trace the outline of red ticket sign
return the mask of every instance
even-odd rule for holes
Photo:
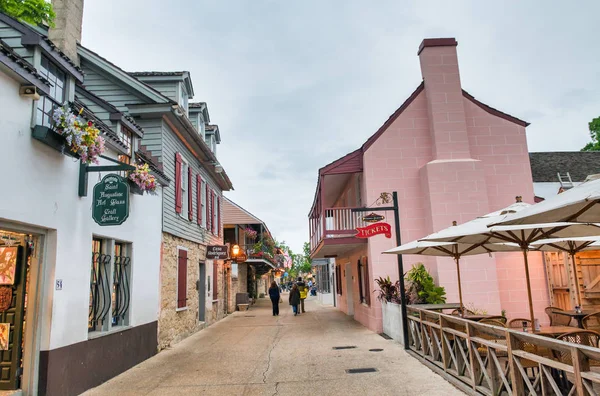
[[[354,237],[361,238],[368,238],[376,235],[383,234],[388,238],[391,238],[391,224],[381,222],[370,225],[366,227],[356,227],[357,233]]]

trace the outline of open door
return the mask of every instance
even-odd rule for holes
[[[0,289],[0,390],[14,390],[19,389],[22,372],[21,367],[23,336],[27,271],[27,254],[24,246],[0,246],[0,277],[1,281]]]
[[[199,316],[199,322],[205,322],[206,298],[206,269],[205,264],[202,260],[199,264],[199,275],[198,284],[199,306],[198,310]]]

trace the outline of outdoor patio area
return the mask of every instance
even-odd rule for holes
[[[517,202],[503,209],[442,230],[385,252],[389,254],[409,254],[452,257],[456,262],[459,302],[454,310],[448,305],[407,305],[404,314],[406,348],[425,364],[465,391],[474,394],[499,395],[507,394],[526,395],[597,395],[600,391],[600,311],[595,290],[600,278],[597,272],[600,234],[600,181],[592,176],[589,181],[535,205],[525,204],[517,196]],[[461,256],[491,253],[501,254],[511,251],[521,251],[523,255],[524,273],[527,285],[527,299],[521,302],[529,308],[528,317],[512,317],[504,311],[495,313],[469,311],[463,303],[460,269]],[[528,255],[539,252],[546,254],[545,263],[549,281],[550,300],[553,305],[545,308],[545,317],[534,311],[528,263]],[[521,274],[513,273],[514,280],[520,279]]]

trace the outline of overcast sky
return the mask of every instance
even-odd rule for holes
[[[233,182],[236,191],[225,194],[266,222],[276,239],[286,241],[297,253],[308,238],[307,214],[312,203],[319,168],[360,146],[415,89],[421,80],[417,50],[423,38],[456,36],[463,88],[488,105],[532,123],[527,129],[530,151],[577,151],[588,141],[587,122],[600,115],[600,53],[598,49],[600,1],[559,2],[555,1],[400,1],[299,1],[85,0],[83,44],[129,71],[190,71],[197,101],[207,101],[212,123],[220,125],[222,141],[217,155]]]

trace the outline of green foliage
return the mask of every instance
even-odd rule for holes
[[[581,151],[600,151],[600,117],[595,118],[588,124],[590,136],[592,141],[585,146]]]
[[[387,278],[380,277],[377,279],[375,281],[379,287],[379,293],[377,299],[382,302],[390,302],[394,303],[399,304],[401,303],[400,294],[400,285],[398,280],[393,284],[389,276],[385,277]]]
[[[409,303],[415,303],[440,304],[446,302],[446,293],[444,287],[436,286],[432,277],[422,263],[418,263],[407,273],[406,278],[411,284],[408,289],[409,299]]]
[[[55,15],[51,3],[44,0],[0,0],[0,12],[4,13],[18,20],[34,25],[39,25],[44,24],[54,28]]]

